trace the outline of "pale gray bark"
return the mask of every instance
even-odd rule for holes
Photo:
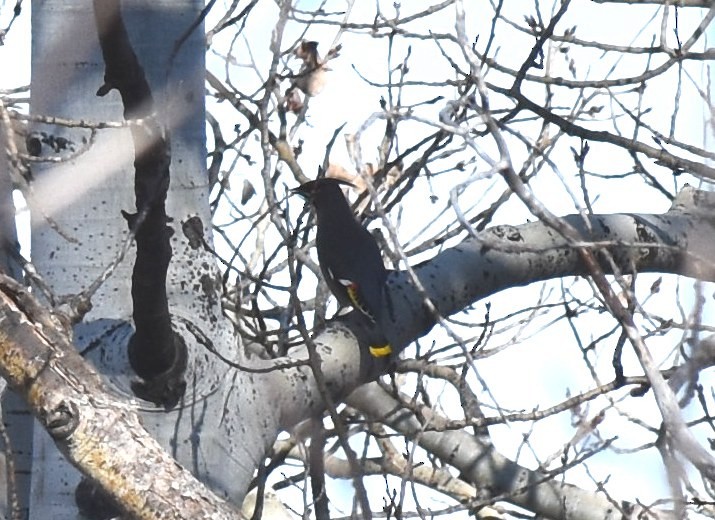
[[[5,491],[0,493],[0,511],[8,518],[14,518],[14,515],[27,515],[30,490],[30,475],[32,455],[32,444],[33,420],[26,404],[16,393],[8,389],[3,380],[2,391],[2,418],[11,446],[4,446],[0,474],[4,475]],[[0,268],[4,272],[18,280],[22,279],[22,271],[17,255],[19,248],[15,223],[15,207],[12,194],[14,188],[12,179],[20,173],[12,170],[13,166],[12,156],[17,161],[17,153],[24,151],[22,147],[23,137],[20,132],[11,132],[6,129],[4,124],[0,124],[0,147],[5,153],[0,154]],[[10,474],[12,468],[14,475]]]
[[[610,3],[632,4],[643,5],[670,5],[680,7],[695,7],[706,8],[711,6],[711,0],[593,0],[594,2],[603,4]]]
[[[203,32],[201,25],[185,40],[170,69],[169,59],[176,43],[197,19],[204,2],[133,2],[122,3],[131,41],[145,71],[171,138],[172,170],[171,189],[166,210],[173,219],[173,261],[167,278],[174,326],[184,337],[191,355],[187,378],[190,388],[180,406],[169,413],[144,403],[143,423],[168,452],[220,494],[240,503],[253,470],[273,438],[274,425],[269,436],[262,435],[263,424],[277,424],[276,411],[266,410],[263,415],[244,413],[248,409],[255,409],[261,397],[250,374],[232,370],[209,352],[209,346],[236,360],[242,357],[231,327],[220,313],[218,273],[213,257],[202,248],[192,249],[181,225],[191,217],[200,217],[209,243],[208,181],[205,171]],[[57,154],[44,148],[44,156],[75,156],[67,161],[35,167],[33,257],[36,268],[58,295],[75,294],[88,288],[119,255],[127,238],[127,224],[120,211],[133,211],[133,149],[127,128],[92,130],[37,124],[34,130],[69,139],[80,154],[65,150]],[[122,105],[115,90],[100,99],[94,94],[103,83],[104,68],[90,2],[49,1],[33,3],[33,65],[32,114],[93,122],[122,122]],[[75,343],[126,397],[132,396],[129,384],[133,376],[127,361],[126,343],[131,333],[131,303],[129,294],[134,252],[132,248],[92,298],[93,309],[75,329]],[[63,460],[43,430],[35,436],[32,518],[75,518],[74,491],[80,474]]]
[[[498,291],[547,279],[586,274],[578,254],[559,234],[541,221],[517,226],[496,226],[414,268],[429,297],[443,316],[448,316],[476,301]],[[715,205],[712,194],[686,187],[681,192],[670,211],[661,215],[618,214],[585,216],[571,215],[563,218],[582,233],[584,243],[598,243],[610,251],[622,273],[641,272],[660,272],[675,273],[712,281],[715,271],[711,259],[715,254],[715,243],[701,238],[711,236],[715,230],[711,215]],[[412,285],[405,282],[407,275],[399,271],[389,278],[390,294],[394,309],[393,343],[405,346],[435,319],[423,306],[423,299]],[[609,265],[603,265],[607,272],[613,271]]]
[[[414,269],[431,300],[442,315],[447,316],[480,299],[505,289],[546,279],[585,274],[578,256],[563,238],[541,221],[517,226],[501,226],[486,230]],[[460,471],[478,488],[488,488],[508,501],[550,518],[621,518],[621,513],[608,499],[572,486],[550,482],[541,484],[545,476],[516,464],[497,453],[491,445],[463,431],[425,433],[410,412],[397,407],[398,403],[377,387],[370,386],[359,389],[349,397],[349,403],[373,418],[384,422]],[[696,276],[705,280],[715,280],[715,265],[710,260],[715,253],[713,241],[701,239],[715,234],[715,222],[712,218],[715,196],[687,187],[682,190],[670,211],[661,215],[571,215],[564,218],[592,241],[600,243],[610,251],[624,273],[651,271]],[[358,340],[343,324],[333,322],[315,340],[323,356],[322,372],[329,387],[335,391],[333,398],[346,395],[361,382]],[[405,271],[391,274],[389,294],[393,310],[391,336],[392,346],[403,347],[427,332],[436,320],[424,306],[424,298],[410,282]],[[282,425],[287,428],[309,414],[318,412],[325,405],[313,399],[319,394],[316,384],[307,370],[304,377],[293,379],[302,383],[295,391],[309,397],[304,410],[291,391],[291,401],[284,400],[279,404],[286,412]],[[637,515],[639,508],[625,502],[622,506],[630,514]],[[444,420],[434,414],[434,428],[439,429]],[[372,366],[371,379],[386,367]],[[606,272],[613,270],[604,264]]]
[[[68,339],[70,333],[59,315],[54,315],[30,296],[23,287],[0,274],[0,284],[3,290],[0,296],[0,372],[11,387],[23,396],[47,433],[66,459],[99,484],[131,518],[143,519],[207,517],[226,520],[237,517],[237,511],[209,491],[185,469],[176,464],[174,460],[144,428],[135,409],[135,404],[128,402],[108,388],[99,373],[82,359]],[[54,518],[71,516],[70,504],[56,504]],[[31,507],[30,518],[39,518],[38,510],[51,510],[51,505]]]
[[[623,512],[604,496],[561,482],[558,478],[523,467],[501,455],[486,438],[472,435],[463,430],[451,431],[424,431],[422,424],[396,400],[376,384],[369,384],[361,387],[350,396],[349,403],[364,412],[372,419],[381,421],[402,434],[461,473],[461,478],[473,483],[477,489],[488,490],[484,499],[503,495],[507,501],[547,518],[558,519],[577,518],[581,520],[619,520],[625,517]],[[434,429],[439,430],[445,428],[444,419],[423,407],[426,419]],[[624,503],[625,509],[630,506]]]

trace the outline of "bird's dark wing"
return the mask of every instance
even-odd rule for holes
[[[351,305],[367,317],[374,323],[376,320],[374,313],[370,310],[368,302],[361,285],[354,281],[346,278],[333,278],[343,289]]]

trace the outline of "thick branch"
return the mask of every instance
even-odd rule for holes
[[[239,514],[209,491],[186,470],[178,465],[144,429],[129,403],[109,392],[99,376],[81,357],[70,343],[60,320],[50,314],[19,285],[4,275],[0,276],[0,373],[14,390],[28,402],[33,413],[47,430],[60,450],[71,463],[100,486],[126,514],[138,519],[185,519],[202,518],[235,519]]]
[[[568,246],[566,240],[544,223],[538,221],[518,226],[495,226],[417,266],[415,270],[441,315],[448,316],[481,299],[502,290],[554,278],[588,274],[575,248]],[[671,211],[660,215],[619,214],[586,216],[570,215],[563,218],[583,235],[596,250],[601,247],[607,249],[624,272],[657,272],[679,274],[705,280],[715,280],[715,243],[701,238],[715,235],[715,222],[712,218],[714,204],[713,194],[686,187],[680,192]],[[396,347],[404,346],[425,333],[433,326],[434,318],[424,308],[422,300],[404,272],[394,272],[388,281],[391,306],[388,311],[393,324],[391,342]],[[607,273],[612,273],[612,265],[603,262],[602,269]]]
[[[414,269],[440,314],[451,315],[478,300],[505,289],[551,278],[587,274],[587,269],[576,249],[544,223],[539,221],[515,227],[499,226],[486,230]],[[622,513],[609,501],[574,487],[546,482],[547,475],[528,470],[499,455],[492,447],[463,431],[424,432],[416,419],[407,410],[391,415],[397,408],[383,392],[377,397],[364,387],[348,399],[375,419],[383,420],[468,476],[476,486],[492,487],[497,496],[547,516],[557,518],[592,518],[621,518]],[[627,271],[675,273],[715,281],[715,243],[700,238],[715,235],[714,201],[711,193],[685,188],[680,193],[670,211],[661,215],[569,215],[564,219],[592,241],[579,246],[608,249],[620,269]],[[388,369],[387,364],[379,365],[367,355],[358,360],[361,350],[357,341],[364,341],[368,332],[359,330],[349,314],[332,322],[314,339],[323,360],[322,373],[337,400],[367,381],[373,380]],[[390,278],[388,310],[391,320],[390,338],[394,348],[401,348],[430,330],[436,318],[427,311],[420,294],[410,283],[406,272],[394,272]],[[303,395],[310,411],[298,409],[294,400],[281,404],[283,428],[323,408],[322,400],[309,370],[298,367],[283,372],[298,395]],[[601,268],[609,274],[613,266],[603,261]]]
[[[604,4],[611,3],[619,4],[658,5],[664,6],[665,5],[673,5],[679,7],[697,7],[706,8],[712,6],[712,0],[637,0],[592,0],[596,3]]]
[[[486,230],[414,268],[430,299],[442,316],[450,316],[481,299],[503,290],[553,278],[589,274],[575,247],[569,246],[564,238],[541,221],[516,226],[497,226]],[[715,243],[701,238],[715,235],[714,194],[686,187],[679,194],[669,212],[658,215],[616,214],[608,215],[571,215],[563,218],[590,241],[583,246],[607,249],[623,272],[658,272],[684,275],[704,280],[715,280]],[[335,400],[343,398],[362,383],[375,379],[390,366],[367,356],[360,358],[358,341],[368,342],[370,331],[360,329],[360,321],[350,313],[328,323],[327,329],[314,338],[323,360],[322,371]],[[407,272],[397,271],[389,275],[385,314],[388,318],[386,332],[394,349],[399,350],[428,332],[435,325],[435,317],[425,306],[420,292],[411,284]],[[304,402],[309,410],[299,408],[293,399],[281,406],[283,428],[289,428],[297,422],[323,409],[324,405],[309,369],[298,366],[274,377],[288,377],[297,394],[306,396]],[[605,273],[612,273],[613,265],[604,261],[601,266]],[[307,358],[307,352],[295,350],[292,357]],[[276,403],[291,397],[277,395]]]
[[[424,431],[421,423],[412,413],[376,384],[363,385],[350,396],[349,403],[367,414],[371,419],[380,421],[404,435],[457,470],[478,489],[487,489],[495,500],[504,500],[525,508],[541,517],[556,519],[578,518],[582,520],[621,520],[625,515],[607,497],[562,482],[545,473],[530,470],[500,455],[492,445],[462,430],[450,431]],[[436,428],[447,425],[445,420],[427,408],[423,408],[424,419]],[[622,508],[630,512],[635,508],[634,504],[621,503]]]

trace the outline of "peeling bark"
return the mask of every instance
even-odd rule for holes
[[[0,275],[0,372],[12,388],[26,399],[33,413],[47,430],[60,450],[70,462],[102,487],[124,513],[138,519],[182,519],[205,518],[229,519],[238,517],[238,513],[211,492],[176,462],[142,426],[132,404],[110,391],[96,371],[87,364],[69,341],[68,330],[59,317],[51,314],[19,285],[4,275]]]

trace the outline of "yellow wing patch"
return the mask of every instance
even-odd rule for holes
[[[350,282],[346,280],[339,280],[345,287],[348,296],[354,308],[358,310],[368,317],[372,322],[376,321],[372,315],[359,298],[358,295],[358,288],[357,284]]]
[[[375,322],[375,320],[368,310],[362,303],[358,296],[358,285],[346,279],[337,279],[345,288],[349,299],[354,308],[360,311],[372,321]],[[388,357],[392,352],[392,348],[388,343],[383,345],[373,345],[369,347],[369,351],[372,356],[378,358]]]

